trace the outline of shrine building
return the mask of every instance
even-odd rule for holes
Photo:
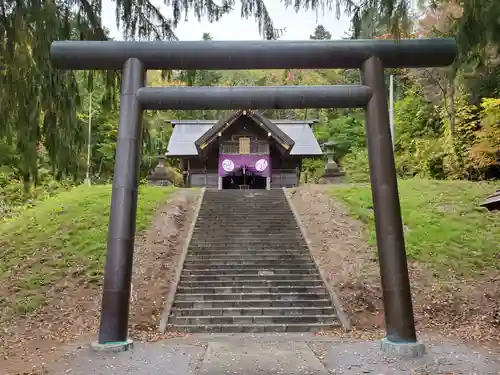
[[[185,185],[189,187],[202,187],[224,189],[266,189],[298,186],[303,158],[322,156],[322,151],[314,135],[312,126],[317,120],[271,120],[255,110],[238,110],[219,120],[172,120],[173,131],[168,145],[167,158],[180,158],[180,168],[184,176]]]

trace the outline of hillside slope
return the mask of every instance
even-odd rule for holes
[[[102,278],[105,260],[111,186],[81,186],[41,202],[12,219],[0,223],[0,370],[0,374],[34,373],[60,357],[62,345],[80,340],[84,345],[95,338],[99,317]],[[165,293],[182,249],[189,223],[193,216],[193,208],[199,192],[168,188],[141,186],[139,190],[139,199],[137,215],[137,234],[134,253],[133,292],[130,324],[131,336],[147,341],[155,327],[157,317],[161,311]],[[28,372],[32,367],[37,368],[35,372]]]
[[[441,334],[458,336],[465,340],[480,340],[500,344],[500,291],[497,286],[500,279],[500,212],[489,212],[478,207],[479,203],[499,186],[494,184],[447,181],[404,180],[399,182],[399,186],[416,321],[420,330],[438,330]],[[363,331],[383,329],[383,308],[376,248],[371,192],[368,183],[337,186],[303,186],[290,193],[311,242],[313,254],[333,285],[339,289],[343,304],[351,318],[355,328]]]
[[[1,251],[0,274],[0,306],[19,314],[29,313],[35,310],[43,303],[45,290],[56,282],[65,278],[76,278],[83,276],[87,283],[97,283],[101,281],[104,264],[111,192],[111,186],[80,186],[68,192],[64,192],[41,203],[32,209],[28,209],[13,219],[0,223],[0,247]],[[137,230],[141,231],[147,227],[157,206],[166,199],[173,190],[149,187],[143,187],[140,191],[139,203],[137,215]]]
[[[500,230],[500,213],[488,211],[478,206],[498,185],[486,183],[474,183],[462,181],[434,181],[413,179],[399,181],[399,188],[405,236],[406,250],[409,259],[428,265],[443,276],[449,272],[462,276],[475,276],[479,273],[500,268]],[[340,199],[346,204],[350,214],[368,225],[369,245],[376,246],[374,219],[370,185],[366,184],[355,184],[332,189],[330,194]]]

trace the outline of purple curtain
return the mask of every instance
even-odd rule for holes
[[[243,168],[255,175],[266,177],[271,177],[271,162],[269,155],[231,155],[221,154],[219,156],[218,175],[222,177],[230,175]]]

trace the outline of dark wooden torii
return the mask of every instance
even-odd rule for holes
[[[127,342],[129,306],[139,175],[143,110],[150,109],[333,108],[338,107],[364,107],[368,153],[387,335],[383,347],[387,352],[399,352],[398,345],[409,351],[404,345],[417,344],[394,158],[390,133],[387,94],[384,78],[384,68],[412,68],[448,66],[454,61],[457,51],[455,39],[413,39],[407,40],[268,41],[176,41],[168,42],[60,41],[52,43],[51,58],[54,67],[63,69],[88,70],[123,70],[121,102],[111,205],[101,318],[99,334],[99,345]],[[338,86],[252,87],[181,87],[151,88],[145,87],[146,69],[197,70],[278,69],[335,69],[361,68],[361,85]]]

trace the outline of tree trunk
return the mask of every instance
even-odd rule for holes
[[[450,132],[453,138],[455,134],[455,125],[456,120],[455,107],[455,92],[454,77],[453,77],[449,84],[448,96],[449,100],[449,110]]]
[[[22,174],[23,186],[23,190],[25,194],[29,194],[29,193],[31,189],[31,177],[29,172],[23,172]]]

